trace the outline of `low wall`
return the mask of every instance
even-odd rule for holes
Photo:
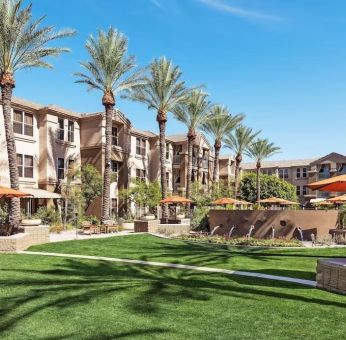
[[[167,235],[180,234],[188,234],[190,230],[190,223],[185,223],[175,224],[177,223],[160,224],[160,220],[136,220],[135,223],[134,231],[137,232],[141,232],[158,233]]]
[[[14,235],[8,236],[0,236],[0,252],[14,252],[24,250],[29,247],[36,244],[40,244],[49,242],[49,226],[44,226],[25,226],[20,228],[23,232]]]
[[[338,210],[246,210],[218,210],[214,209],[209,211],[209,219],[210,231],[217,226],[223,225],[215,231],[215,234],[222,235],[228,234],[232,226],[236,225],[231,236],[245,236],[248,232],[251,225],[255,227],[252,233],[252,236],[263,238],[267,238],[271,236],[273,225],[275,228],[275,237],[295,238],[300,239],[297,227],[302,228],[304,240],[311,240],[311,233],[318,237],[327,237],[329,234],[329,230],[335,228],[337,224],[338,214]]]

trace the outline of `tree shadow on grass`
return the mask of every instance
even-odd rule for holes
[[[198,301],[205,302],[209,300],[216,294],[225,297],[234,297],[242,299],[260,300],[264,297],[296,301],[302,303],[314,304],[345,308],[346,300],[339,301],[312,295],[313,289],[289,283],[246,277],[199,273],[195,271],[135,265],[125,265],[112,263],[104,261],[96,261],[63,259],[53,259],[48,269],[23,268],[16,269],[0,268],[3,274],[0,283],[3,288],[13,288],[15,293],[10,296],[3,296],[0,292],[0,333],[14,329],[20,322],[33,316],[42,310],[52,309],[61,314],[72,307],[83,306],[87,309],[88,305],[96,299],[105,299],[105,303],[115,296],[125,292],[127,295],[121,306],[124,314],[143,316],[160,316],[163,307],[176,305],[185,301]],[[95,329],[95,334],[90,335],[90,339],[132,338],[138,336],[154,336],[159,333],[163,337],[173,330],[168,328],[158,327],[137,328],[133,325],[135,329],[127,331],[117,330],[110,334]],[[22,290],[24,284],[26,289],[25,294],[16,293],[17,289]],[[33,264],[39,264],[41,257],[33,258]],[[60,335],[49,339],[59,339]],[[63,338],[73,337],[65,334]],[[108,313],[113,313],[111,307]],[[282,287],[288,290],[283,292]]]

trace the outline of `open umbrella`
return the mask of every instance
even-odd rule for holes
[[[226,198],[221,198],[216,200],[212,202],[212,204],[217,205],[233,205],[240,204],[240,201],[232,198],[230,198],[224,197]]]
[[[341,204],[346,203],[346,194],[344,195],[339,196],[332,198],[328,199],[327,202],[332,203]]]
[[[6,197],[7,198],[12,198],[29,197],[33,195],[26,193],[10,188],[2,186],[0,186],[0,198]]]
[[[177,205],[179,204],[185,204],[192,203],[193,201],[184,197],[176,196],[170,196],[172,197],[168,197],[160,201],[161,204],[170,204],[178,206]],[[175,212],[176,214],[176,219],[177,217],[177,207],[176,207]]]
[[[308,184],[307,186],[311,189],[313,190],[317,190],[331,192],[346,192],[346,175],[339,175],[341,176],[336,176],[323,180]]]
[[[263,199],[258,201],[258,203],[276,204],[283,205],[297,205],[300,203],[295,202],[280,198],[275,197],[271,197],[269,198]]]

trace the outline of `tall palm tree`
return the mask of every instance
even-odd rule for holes
[[[234,131],[234,132],[227,135],[224,140],[225,146],[230,149],[235,153],[235,199],[238,195],[239,177],[239,173],[240,165],[242,161],[243,155],[246,149],[250,146],[261,131],[253,132],[252,129],[243,125],[239,125]]]
[[[140,72],[130,73],[131,70],[136,66],[134,57],[127,56],[128,42],[126,37],[115,29],[111,28],[106,32],[99,30],[97,38],[90,35],[85,46],[89,55],[90,60],[86,62],[81,62],[80,65],[85,69],[86,73],[77,72],[75,75],[80,78],[75,82],[80,83],[84,83],[88,85],[88,90],[97,89],[103,93],[102,100],[102,104],[105,109],[105,154],[103,178],[102,215],[101,219],[103,223],[110,218],[110,195],[111,173],[111,153],[112,141],[111,143],[112,127],[116,95],[123,91],[125,91],[139,85],[143,80]]]
[[[45,61],[44,57],[57,56],[63,52],[70,51],[66,48],[54,47],[47,46],[47,44],[58,39],[69,36],[74,35],[76,31],[70,30],[66,30],[55,32],[54,26],[48,26],[42,27],[43,17],[34,20],[32,17],[32,6],[31,4],[26,7],[22,7],[23,0],[0,0],[0,84],[7,149],[11,189],[18,189],[19,185],[18,172],[16,156],[16,147],[13,132],[11,113],[11,104],[13,89],[16,83],[15,78],[16,72],[22,69],[36,67],[52,68],[52,65]],[[13,198],[10,203],[9,222],[11,231],[17,226],[20,220],[20,204],[19,199]]]
[[[280,147],[275,146],[274,143],[269,143],[268,139],[257,139],[253,144],[249,145],[245,151],[245,154],[256,162],[256,185],[257,201],[261,200],[260,199],[260,170],[262,165],[262,161],[272,156],[280,151]]]
[[[196,138],[196,131],[200,129],[206,122],[210,116],[210,114],[212,107],[211,103],[208,99],[208,94],[204,92],[200,89],[194,89],[187,96],[185,101],[181,104],[176,106],[173,113],[177,120],[185,124],[188,130],[187,136],[188,140],[188,159],[187,174],[186,197],[190,199],[191,191],[192,165],[193,144]]]
[[[216,184],[219,180],[219,158],[220,150],[222,146],[222,142],[226,135],[230,134],[235,127],[244,119],[244,114],[238,114],[234,116],[231,115],[228,108],[225,106],[217,105],[212,108],[212,118],[208,119],[204,125],[202,129],[214,139],[214,150],[215,156],[214,160],[213,181]]]
[[[174,107],[183,101],[189,91],[185,87],[185,82],[180,80],[182,73],[178,66],[174,66],[171,60],[166,59],[166,57],[162,57],[154,60],[148,67],[148,74],[143,85],[135,88],[134,91],[131,91],[125,96],[135,101],[141,102],[147,105],[149,109],[154,109],[157,113],[156,119],[158,123],[159,127],[160,164],[161,185],[162,197],[163,199],[167,197],[166,172],[166,162],[165,158],[166,150],[166,142],[165,138],[167,118],[167,112],[173,112]],[[163,207],[163,218],[168,217],[168,208],[165,204]]]

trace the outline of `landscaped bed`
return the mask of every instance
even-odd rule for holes
[[[267,239],[240,237],[234,237],[236,238],[214,235],[216,236],[212,236],[197,234],[192,235],[182,235],[174,238],[175,239],[194,242],[207,243],[222,244],[236,246],[244,246],[267,247],[301,247],[304,245],[299,240],[293,239],[289,240],[282,238]]]

